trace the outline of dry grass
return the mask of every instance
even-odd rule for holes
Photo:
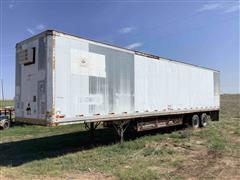
[[[0,100],[0,109],[5,107],[8,106],[14,106],[14,101],[12,100],[6,100],[4,101]]]
[[[26,126],[20,127],[14,127],[6,131],[1,131],[0,160],[1,175],[2,179],[206,179],[210,178],[219,179],[240,179],[240,117],[239,113],[240,107],[240,95],[225,95],[221,97],[221,110],[220,121],[214,122],[210,122],[208,128],[204,128],[193,131],[188,129],[181,129],[177,131],[171,131],[167,133],[161,133],[161,130],[138,134],[132,132],[128,132],[126,137],[127,141],[122,145],[115,143],[116,139],[116,135],[111,130],[105,129],[99,129],[97,132],[96,146],[94,147],[88,142],[89,138],[89,134],[85,131],[81,125],[54,127]]]

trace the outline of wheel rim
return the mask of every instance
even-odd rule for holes
[[[198,120],[196,119],[194,119],[193,124],[193,126],[197,126],[198,124]]]
[[[199,118],[196,116],[194,116],[192,120],[192,127],[194,128],[198,128],[199,126]]]
[[[202,125],[203,127],[207,125],[207,117],[205,115],[202,119]]]
[[[9,122],[5,122],[3,127],[5,128],[3,129],[9,128]]]

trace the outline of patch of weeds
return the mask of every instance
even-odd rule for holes
[[[234,132],[234,134],[240,136],[240,127],[237,127]]]
[[[166,147],[148,147],[143,150],[143,155],[146,156],[157,156],[161,155],[162,156],[172,155],[176,152],[174,150]]]
[[[143,155],[145,156],[149,156],[153,154],[155,150],[155,148],[151,147],[147,147],[149,148],[145,148],[143,151]]]
[[[180,167],[182,165],[183,161],[183,159],[178,158],[180,157],[175,157],[175,159],[169,163],[171,166],[176,167]]]
[[[182,139],[181,133],[177,132],[174,132],[170,134],[169,137],[175,139]]]
[[[178,143],[183,141],[184,140],[189,140],[192,134],[192,131],[190,129],[186,129],[186,130],[178,132],[174,132],[169,135],[170,139],[171,137],[175,143]]]
[[[175,180],[180,179],[180,177],[175,175],[174,173],[170,172],[171,173],[160,174],[159,180],[160,179],[174,179]]]
[[[148,135],[144,136],[144,140],[147,141],[157,141],[158,142],[166,139],[166,137],[167,139],[169,135],[167,134],[156,134],[152,135]]]
[[[193,131],[189,129],[191,128],[187,128],[187,129],[179,133],[181,133],[181,139],[186,139],[184,138],[190,139],[190,138],[193,133],[191,132]]]
[[[143,138],[141,139],[139,139],[132,141],[125,142],[122,144],[117,145],[117,147],[121,149],[125,149],[138,150],[143,148],[145,144],[145,142]]]
[[[223,130],[228,128],[226,126],[226,124],[222,122],[222,123],[211,122],[208,127],[209,128],[204,129],[200,131],[195,132],[194,135],[202,139],[206,140],[207,146],[210,152],[217,153],[217,154],[221,153],[220,154],[225,150],[226,150],[227,142],[228,144],[226,135]]]
[[[177,139],[181,139],[190,138],[191,134],[192,136],[192,131],[190,129],[186,129],[186,130],[178,132],[174,132],[170,134],[170,138]]]
[[[208,134],[207,131],[203,130],[195,132],[194,133],[193,135],[196,137],[200,137],[198,138],[205,139],[207,136],[208,138]]]
[[[130,179],[138,180],[147,179],[155,180],[159,179],[159,174],[157,174],[157,172],[150,170],[146,168],[144,169],[145,168],[140,168],[134,167],[136,168],[131,168],[123,170],[118,172],[117,175],[119,179],[125,179],[123,180]]]
[[[219,152],[223,152],[226,148],[227,143],[227,139],[217,130],[215,129],[211,129],[213,130],[209,130],[208,135],[209,135],[208,138],[208,147],[210,151]]]

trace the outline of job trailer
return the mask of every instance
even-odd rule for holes
[[[168,59],[99,42],[53,30],[48,30],[16,44],[16,84],[15,101],[16,121],[34,124],[49,125],[60,125],[80,123],[85,123],[88,128],[92,131],[102,122],[107,126],[114,126],[123,141],[124,130],[131,124],[137,131],[141,131],[163,127],[180,125],[184,123],[189,123],[193,127],[206,126],[208,116],[215,120],[218,120],[220,93],[220,75],[219,71],[199,66]]]

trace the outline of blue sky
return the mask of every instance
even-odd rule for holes
[[[47,29],[54,29],[120,46],[138,50],[181,61],[216,69],[221,71],[221,89],[222,93],[240,93],[239,67],[239,20],[240,6],[239,1],[182,1],[112,1],[102,0],[97,1],[55,0],[50,1],[44,0],[1,0],[1,6],[0,12],[1,16],[1,54],[1,62],[0,75],[4,82],[4,90],[6,98],[14,98],[15,68],[15,44],[20,41]]]

